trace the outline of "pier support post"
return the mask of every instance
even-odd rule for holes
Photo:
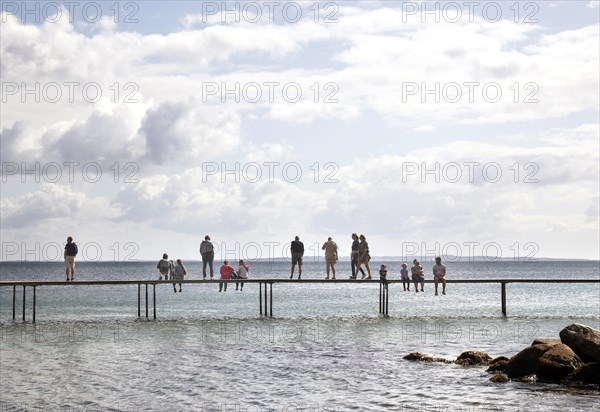
[[[273,283],[271,281],[270,283],[269,299],[270,305],[270,315],[268,316],[272,317],[273,315],[273,306],[272,291],[272,287]]]
[[[13,285],[13,299],[12,318],[14,322],[16,315],[16,285]]]
[[[268,311],[268,297],[267,284],[265,281],[264,286],[264,313],[266,317],[268,314],[267,309]]]
[[[506,282],[502,282],[501,285],[501,299],[502,311],[503,317],[506,317],[507,315],[506,304]]]
[[[261,317],[263,315],[262,298],[262,282],[259,282],[259,309]]]
[[[32,323],[35,323],[36,317],[36,285],[34,285],[33,288],[33,306],[32,319]]]
[[[155,288],[156,284],[153,284],[153,318],[156,319],[156,290]]]
[[[381,283],[380,283],[379,300],[379,313],[381,313],[383,312],[382,307],[382,290],[383,288]]]
[[[23,290],[22,309],[22,318],[23,322],[25,321],[26,309],[26,286],[23,286]]]
[[[145,313],[147,319],[148,317],[148,284],[145,284]]]
[[[388,312],[389,306],[389,285],[386,284],[385,287],[385,315],[388,316],[389,316],[389,310]]]
[[[137,296],[138,310],[138,317],[141,317],[141,284],[138,284],[138,292]]]

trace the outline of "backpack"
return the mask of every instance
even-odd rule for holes
[[[159,272],[164,275],[165,275],[169,274],[170,268],[170,262],[164,259],[159,262]]]

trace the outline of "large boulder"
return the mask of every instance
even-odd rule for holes
[[[583,365],[583,364],[577,355],[566,345],[561,344],[553,346],[549,349],[540,357],[536,367],[536,374],[538,378],[543,381],[554,382],[560,382],[568,375]]]
[[[533,341],[532,345],[541,344],[545,344],[551,346],[555,345],[560,344],[562,343],[560,339],[554,338],[538,338]]]
[[[600,363],[589,363],[582,366],[570,374],[566,377],[565,382],[568,385],[591,385],[600,386]]]
[[[489,364],[492,359],[488,354],[484,352],[474,351],[465,351],[456,359],[455,363],[462,365],[485,365]]]
[[[516,378],[530,375],[535,373],[537,364],[539,360],[551,347],[550,345],[541,344],[538,344],[527,347],[509,360],[504,371],[508,376],[510,378]]]
[[[560,338],[563,343],[568,346],[585,362],[600,362],[600,331],[585,325],[577,324],[572,324],[563,329],[560,333]]]

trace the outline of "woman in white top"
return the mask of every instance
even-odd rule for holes
[[[240,259],[239,262],[239,266],[237,272],[237,277],[241,279],[246,279],[248,278],[247,273],[248,275],[249,268],[248,264],[243,261],[245,260]],[[241,284],[240,291],[243,291],[243,287],[244,283],[240,282]],[[237,292],[238,288],[239,283],[237,281],[236,283],[236,290]]]

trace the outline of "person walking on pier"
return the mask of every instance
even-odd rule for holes
[[[438,283],[442,283],[442,294],[445,295],[446,283],[445,274],[446,276],[446,269],[445,265],[443,265],[441,261],[441,257],[435,257],[435,265],[431,268],[434,276],[435,292],[436,297],[438,294]]]
[[[239,262],[239,266],[236,273],[237,274],[237,278],[242,279],[246,279],[248,278],[247,273],[248,275],[249,268],[248,264],[242,259],[240,259]],[[240,291],[243,291],[244,282],[240,282],[241,286]],[[236,292],[238,289],[238,282],[236,282]]]
[[[363,273],[362,279],[371,279],[371,272],[369,264],[371,258],[369,252],[369,246],[366,240],[366,238],[362,233],[359,237],[360,241],[359,248],[358,265],[356,270]],[[367,270],[368,276],[365,278],[364,271],[361,270],[361,264],[364,263]]]
[[[203,265],[203,279],[206,279],[206,268],[209,264],[210,272],[210,278],[212,281],[214,273],[213,271],[214,253],[214,247],[210,240],[210,236],[206,235],[204,239],[200,245],[199,251],[202,257]]]
[[[163,258],[159,261],[157,265],[157,269],[159,269],[159,280],[163,280],[163,276],[164,276],[164,280],[169,280],[169,276],[174,270],[174,266],[172,261],[168,259],[168,254],[164,253]]]
[[[223,279],[232,279],[232,275],[235,273],[235,269],[230,265],[228,260],[225,260],[222,265],[220,269],[220,278]],[[227,288],[227,282],[219,282],[219,292],[223,291],[226,292]]]
[[[187,274],[187,270],[180,259],[177,259],[177,264],[174,271],[174,275],[171,280],[175,280],[182,281]],[[179,283],[179,292],[182,292],[182,283]],[[175,283],[173,283],[173,286],[174,292],[177,292]]]
[[[351,248],[351,265],[352,275],[350,279],[357,279],[357,268],[359,257],[359,238],[357,234],[353,232],[352,236],[353,242]],[[364,270],[360,267],[360,271],[364,277],[365,275]]]
[[[338,247],[337,245],[330,236],[327,241],[323,244],[322,248],[325,252],[326,269],[327,275],[326,279],[329,279],[330,269],[332,273],[332,279],[335,280],[336,278],[335,264],[337,263],[338,259]]]
[[[295,236],[295,239],[291,243],[291,248],[290,246],[291,251],[292,263],[291,270],[290,279],[293,279],[295,266],[298,264],[298,279],[301,279],[304,249],[304,245],[300,240],[299,236]]]
[[[75,258],[78,252],[77,245],[73,241],[73,239],[70,235],[67,239],[67,243],[64,249],[64,256],[66,277],[66,281],[74,281],[75,271]],[[70,273],[70,280],[69,277],[69,271]]]
[[[420,266],[420,262],[416,259],[414,259],[413,262],[413,266],[411,269],[412,277],[415,287],[415,291],[418,292],[418,283],[422,284],[421,285],[421,292],[424,292],[424,275],[423,277],[424,270],[422,266]]]

